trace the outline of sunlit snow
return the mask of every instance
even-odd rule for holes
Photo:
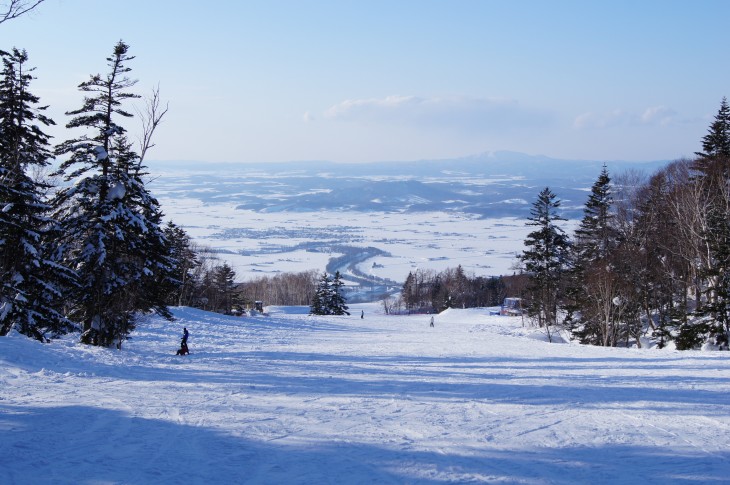
[[[411,484],[470,483],[549,484],[726,483],[730,472],[730,372],[726,353],[589,347],[570,343],[548,344],[539,330],[524,326],[521,318],[489,316],[489,309],[451,310],[435,316],[435,328],[429,328],[430,315],[384,316],[375,304],[351,306],[352,317],[310,317],[306,308],[267,308],[269,315],[227,317],[184,308],[173,309],[179,321],[172,323],[156,318],[144,319],[121,351],[78,345],[76,336],[44,345],[18,335],[0,339],[0,483],[67,484],[243,483],[260,484]],[[190,332],[190,356],[174,356],[184,325]]]

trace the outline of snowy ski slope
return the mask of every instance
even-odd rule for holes
[[[435,317],[435,328],[428,328],[429,315],[387,316],[373,304],[352,306],[352,317],[310,317],[304,308],[269,308],[269,316],[227,317],[185,308],[175,308],[176,323],[152,317],[140,325],[122,351],[85,347],[76,343],[77,335],[45,346],[17,335],[0,339],[0,484],[155,484],[159,483],[342,484],[432,484],[457,483],[540,484],[685,484],[730,483],[730,360],[727,352],[682,352],[652,349],[605,349],[568,343],[548,344],[538,330],[524,327],[520,318],[489,316],[488,309],[450,310]],[[189,329],[191,356],[174,357],[183,326]]]

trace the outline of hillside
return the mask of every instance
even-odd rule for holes
[[[520,319],[490,316],[487,309],[450,310],[435,317],[435,328],[428,328],[429,315],[386,316],[374,305],[352,306],[353,317],[310,317],[304,308],[269,308],[270,315],[239,318],[216,315],[185,308],[174,309],[176,323],[153,318],[143,322],[122,351],[80,346],[75,335],[46,345],[12,335],[0,341],[0,483],[69,484],[226,483],[306,484],[381,483],[518,483],[523,484],[724,483],[730,475],[730,371],[725,353],[639,349],[613,349],[546,343],[538,330],[523,327]],[[174,357],[183,325],[189,329],[191,356]]]

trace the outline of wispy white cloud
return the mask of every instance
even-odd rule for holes
[[[642,123],[647,124],[666,126],[675,122],[677,114],[674,110],[665,106],[656,106],[647,108],[642,115],[641,118]]]
[[[574,122],[574,127],[578,129],[600,129],[627,124],[630,117],[627,113],[621,110],[615,110],[608,113],[600,113],[590,112],[579,115]]]
[[[671,108],[664,106],[653,106],[645,109],[641,114],[631,113],[618,109],[605,113],[587,112],[576,117],[574,121],[574,127],[577,129],[602,129],[620,126],[666,126],[677,122],[677,113]]]
[[[549,123],[552,117],[549,113],[521,106],[516,100],[465,96],[426,97],[394,95],[382,98],[356,99],[346,100],[332,106],[323,113],[324,118],[331,120],[366,123],[391,123],[420,128],[444,128],[474,131],[488,130],[493,131],[511,131],[519,127],[543,126]]]

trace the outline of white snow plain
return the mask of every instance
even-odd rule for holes
[[[76,334],[45,345],[18,335],[0,338],[0,484],[155,484],[160,483],[225,484],[429,484],[462,483],[531,484],[717,484],[730,482],[730,353],[593,347],[569,343],[547,343],[538,329],[523,326],[521,318],[489,316],[489,309],[450,310],[435,316],[435,328],[429,328],[430,315],[384,316],[376,304],[352,305],[350,317],[312,317],[305,308],[268,308],[269,315],[228,317],[186,308],[173,309],[178,321],[168,322],[156,317],[145,318],[121,351],[80,345]],[[190,356],[174,356],[184,325],[190,332]]]
[[[247,281],[263,275],[271,276],[281,271],[296,272],[312,270],[323,271],[331,258],[341,256],[336,247],[341,244],[362,247],[375,247],[390,254],[369,259],[359,265],[361,272],[403,283],[410,272],[418,269],[440,271],[460,265],[469,273],[478,276],[495,276],[513,273],[518,254],[522,252],[526,235],[534,229],[522,219],[512,218],[481,219],[469,214],[439,212],[401,213],[324,211],[315,213],[299,212],[259,213],[238,209],[232,204],[212,204],[193,199],[168,199],[162,196],[161,202],[167,217],[182,227],[197,242],[220,252],[218,257],[233,267],[239,281]],[[564,224],[567,233],[576,225],[575,220]],[[313,247],[300,247],[308,243]]]

